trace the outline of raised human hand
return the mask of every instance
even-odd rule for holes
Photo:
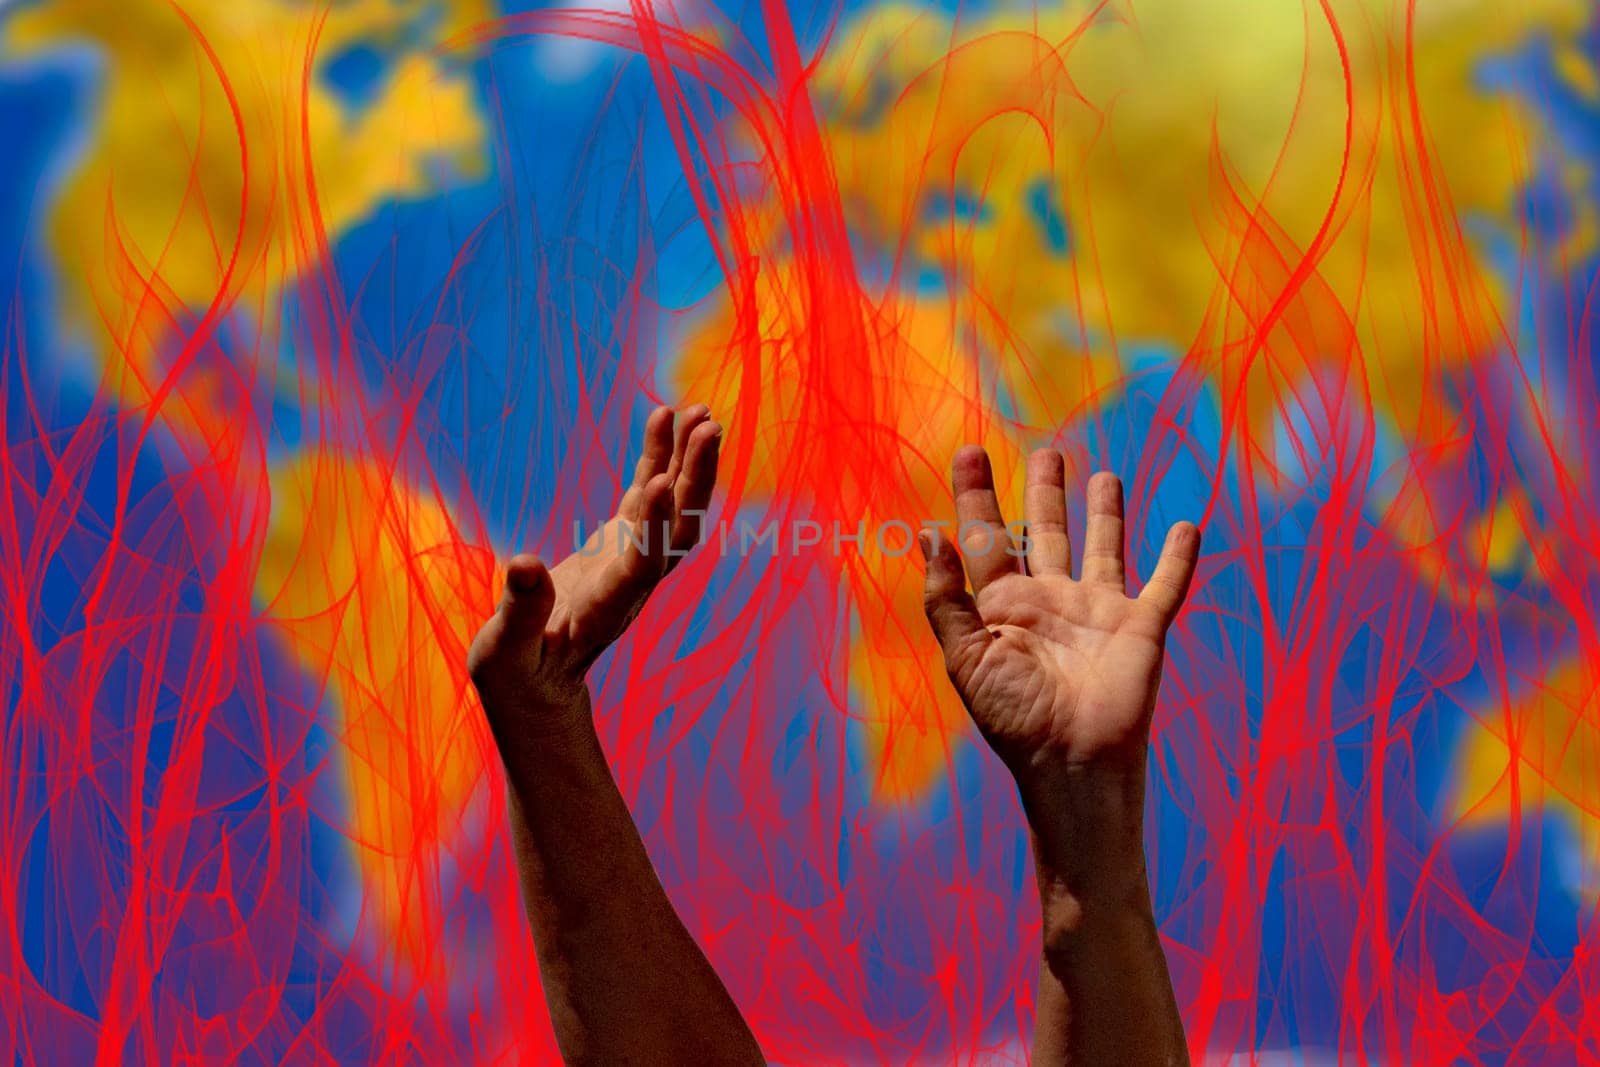
[[[1010,534],[1000,513],[988,455],[971,445],[956,453],[952,477],[962,546],[926,533],[920,539],[928,563],[924,603],[952,680],[983,737],[1021,781],[1042,772],[1089,766],[1142,768],[1162,665],[1165,637],[1184,600],[1198,560],[1199,529],[1183,522],[1170,529],[1157,568],[1138,597],[1126,595],[1122,487],[1117,476],[1102,472],[1089,479],[1086,533],[1080,577],[1071,577],[1072,547],[1068,533],[1063,459],[1056,450],[1038,450],[1029,459],[1024,502],[1026,552]]]
[[[589,705],[583,677],[596,658],[623,633],[661,580],[702,537],[704,512],[715,486],[722,430],[704,405],[695,405],[676,420],[670,407],[658,407],[647,419],[642,456],[615,515],[589,537],[582,548],[550,568],[533,555],[519,555],[510,560],[503,597],[494,615],[480,629],[468,651],[468,671],[497,735],[509,729],[524,737],[559,733],[588,720]]]

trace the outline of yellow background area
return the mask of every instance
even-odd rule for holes
[[[82,44],[95,49],[101,72],[86,154],[49,205],[49,235],[64,284],[64,320],[79,323],[102,369],[108,394],[130,408],[156,403],[172,428],[211,441],[222,434],[214,367],[174,367],[171,351],[189,316],[244,314],[262,330],[263,366],[232,368],[277,389],[274,343],[283,287],[322,266],[329,241],[386,202],[433,193],[445,175],[481,173],[485,127],[469,82],[426,50],[402,47],[411,26],[437,6],[410,0],[370,0],[319,6],[268,0],[204,0],[175,5],[162,0],[132,0],[109,7],[99,0],[51,0],[8,15],[0,27],[0,48],[14,58]],[[392,70],[374,99],[357,109],[347,108],[323,81],[324,64],[354,43],[397,50]],[[465,0],[447,10],[446,28],[488,17],[481,0]]]
[[[443,869],[456,848],[475,855],[466,826],[469,804],[479,794],[494,759],[491,739],[465,672],[466,648],[476,630],[494,609],[495,563],[488,554],[467,548],[439,503],[410,489],[384,464],[329,453],[312,453],[274,472],[272,517],[257,576],[256,594],[276,632],[308,674],[325,685],[343,758],[343,783],[349,795],[347,834],[363,875],[365,920],[376,924],[382,943],[419,972],[441,974],[440,931],[451,886]]]

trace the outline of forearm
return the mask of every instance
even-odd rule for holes
[[[760,1050],[722,983],[678,917],[660,884],[586,714],[583,721],[555,740],[500,746],[508,773],[512,830],[524,899],[535,940],[542,981],[558,1042],[568,1063],[627,1064],[761,1064]]]
[[[1043,922],[1040,982],[1032,1063],[1038,1064],[1186,1065],[1186,1043],[1154,917],[1143,854],[1143,769],[1114,774],[1082,770],[1058,771],[1021,789],[1031,826]]]

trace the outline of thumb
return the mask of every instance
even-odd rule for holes
[[[936,540],[924,531],[917,541],[927,564],[924,593],[924,608],[931,627],[944,653],[947,670],[959,686],[974,660],[992,640],[973,598],[966,588],[966,577],[962,559],[955,545],[945,537]]]
[[[553,609],[555,592],[551,576],[542,561],[531,555],[523,554],[515,557],[509,562],[501,609],[507,633],[522,637],[536,637],[541,635]]]

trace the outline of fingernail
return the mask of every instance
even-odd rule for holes
[[[924,531],[917,534],[917,542],[924,560],[928,560],[931,556],[932,549],[930,536]]]

